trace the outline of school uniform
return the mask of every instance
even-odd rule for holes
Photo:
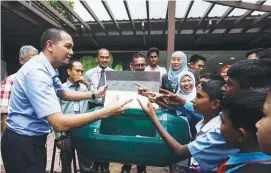
[[[265,154],[261,152],[251,152],[249,153],[237,153],[229,156],[230,158],[220,166],[217,172],[218,173],[265,173],[270,173],[271,171],[271,156]]]
[[[220,166],[223,162],[229,158],[228,154],[229,155],[239,152],[239,149],[229,147],[226,143],[221,133],[221,119],[220,115],[218,115],[205,124],[204,119],[200,120],[196,125],[197,133],[195,137],[195,140],[187,145],[191,155],[193,157],[191,160],[192,164],[199,165],[205,170],[209,171]],[[194,103],[187,101],[182,107],[170,106],[173,108],[182,112],[183,112],[187,115],[188,119],[191,118],[197,119],[204,116],[196,113],[195,114],[193,104]]]
[[[221,134],[221,117],[218,115],[212,119],[206,124],[205,125],[204,119],[197,123],[196,128],[198,132],[197,132],[195,140],[187,145],[192,157],[191,159],[191,163],[195,165],[200,165],[204,170],[209,171],[213,169],[213,171],[226,160],[227,160],[230,154],[234,154],[240,151],[236,148],[232,148],[227,145],[222,135]]]

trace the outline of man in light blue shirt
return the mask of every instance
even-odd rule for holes
[[[51,132],[51,125],[57,131],[65,131],[88,124],[99,119],[119,114],[126,108],[122,107],[127,104],[130,100],[118,103],[114,103],[114,106],[109,106],[97,111],[88,113],[72,115],[64,117],[57,96],[63,100],[75,101],[98,97],[103,97],[105,90],[101,90],[96,92],[68,92],[63,90],[56,68],[68,64],[73,52],[73,41],[70,35],[66,31],[59,29],[53,28],[45,31],[42,36],[41,41],[42,52],[27,62],[16,74],[14,78],[14,83],[11,98],[10,105],[8,109],[7,128],[4,133],[1,142],[1,152],[6,172],[11,173],[25,172],[30,173],[45,173],[46,161],[46,151],[45,147],[47,134]]]
[[[81,91],[85,92],[89,91],[88,88],[88,84],[85,79],[84,80],[83,73],[84,69],[83,66],[79,60],[71,60],[68,67],[67,72],[69,76],[66,82],[62,85],[64,90],[67,91]],[[71,133],[69,132],[62,132],[60,133],[56,133],[57,146],[58,146],[61,151],[60,155],[62,166],[62,173],[71,173],[72,154],[72,150]],[[63,113],[68,115],[73,114],[86,113],[89,109],[88,100],[72,101],[68,101],[60,100],[61,110],[62,108]],[[90,168],[92,164],[92,160],[91,162],[90,156],[85,155],[83,151],[81,151],[77,150],[78,157],[80,170],[81,173],[89,173],[91,169]],[[99,97],[95,100],[100,99]]]

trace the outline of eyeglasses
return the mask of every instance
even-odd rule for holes
[[[132,65],[138,68],[141,67],[145,67],[147,65],[145,64],[134,64]]]

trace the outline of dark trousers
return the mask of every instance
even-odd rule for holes
[[[71,169],[72,159],[72,149],[71,148],[67,149],[64,149],[66,150],[60,149],[61,150],[60,155],[62,170],[61,172],[64,173],[72,173],[72,167]],[[67,140],[64,140],[64,145],[68,145],[70,144],[67,144]]]
[[[142,165],[137,165],[137,171],[140,172],[146,170],[146,166]],[[125,170],[130,171],[132,166],[133,165],[123,165],[122,168],[122,170]]]
[[[2,137],[1,144],[1,149],[2,157],[5,169],[7,173],[45,173],[46,167],[46,149],[45,145],[46,143],[47,135],[39,136],[27,136],[18,134],[7,129],[6,129]]]
[[[59,149],[61,150],[61,151],[60,155],[62,167],[62,173],[72,173],[71,165],[72,163],[72,145],[71,138],[72,137],[68,136],[63,139],[64,143],[64,147]],[[80,173],[89,173],[91,169],[92,164],[92,160],[83,152],[81,152],[77,150],[79,166],[80,168]]]

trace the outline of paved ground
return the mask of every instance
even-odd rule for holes
[[[52,157],[53,148],[54,136],[53,134],[50,134],[47,139],[47,166],[46,170],[49,172],[51,167]],[[147,168],[147,172],[150,173],[169,173],[169,172],[168,168],[160,167],[154,167],[148,166]],[[61,172],[61,166],[59,158],[60,151],[57,149],[55,161],[54,172],[56,173]],[[122,164],[116,163],[111,163],[110,166],[110,172],[113,173],[120,173],[121,168]],[[3,166],[2,159],[0,156],[1,166],[1,171],[0,173],[6,173]],[[132,173],[136,173],[136,167],[133,165],[131,172]],[[77,164],[77,169],[79,169],[78,162]]]

